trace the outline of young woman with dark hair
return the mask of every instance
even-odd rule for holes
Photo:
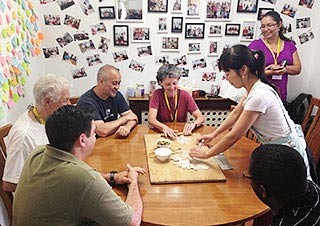
[[[308,179],[311,179],[309,169],[309,164],[306,152],[306,143],[302,131],[295,127],[294,123],[290,118],[278,94],[264,75],[264,55],[261,50],[253,51],[244,45],[237,45],[225,50],[220,57],[218,65],[220,69],[226,73],[226,78],[234,87],[239,88],[244,87],[247,92],[247,96],[242,97],[239,103],[220,126],[213,133],[204,135],[198,138],[199,146],[190,150],[190,156],[200,158],[208,158],[223,152],[240,140],[243,135],[250,129],[253,131],[262,144],[270,143],[281,144],[285,144],[295,148],[300,153],[304,160],[308,171]],[[232,126],[232,129],[221,139],[213,146],[209,148],[205,145],[223,132],[229,130]]]

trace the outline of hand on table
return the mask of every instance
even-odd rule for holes
[[[170,128],[167,126],[166,125],[163,129],[164,137],[168,138],[167,137],[175,139],[177,136],[177,134],[175,134],[179,131],[178,130],[174,130]]]
[[[196,124],[194,123],[186,123],[183,130],[183,135],[188,135],[186,136],[191,135],[192,135],[192,131],[196,128]]]
[[[139,167],[133,167],[128,163],[127,165],[128,169],[124,171],[120,172],[116,174],[115,175],[115,180],[116,184],[129,184],[133,181],[138,181],[138,176],[139,174],[144,175],[148,172],[143,168]]]
[[[206,159],[210,157],[209,155],[210,151],[209,153],[209,147],[205,145],[201,145],[203,146],[198,146],[194,148],[191,148],[189,154],[191,158],[195,158],[194,157],[201,159]]]
[[[122,126],[120,126],[116,132],[115,134],[116,136],[120,136],[124,137],[128,136],[131,130],[128,126],[124,125]]]

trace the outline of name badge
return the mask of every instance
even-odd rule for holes
[[[275,80],[282,80],[282,75],[272,75],[272,79]]]

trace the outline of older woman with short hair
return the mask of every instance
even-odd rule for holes
[[[3,182],[3,186],[4,190],[11,192],[15,191],[20,175],[23,166],[27,158],[33,149],[39,145],[47,144],[48,142],[44,127],[45,121],[54,111],[63,105],[67,105],[70,104],[70,93],[71,83],[63,77],[52,74],[47,74],[47,75],[40,77],[33,87],[33,91],[35,100],[35,105],[31,107],[18,118],[11,129],[8,135],[7,154],[7,159],[4,171]]]
[[[153,126],[162,132],[163,132],[166,137],[174,138],[177,136],[176,132],[163,122],[186,122],[188,112],[194,116],[195,120],[191,123],[186,123],[183,130],[183,135],[191,135],[194,130],[198,127],[201,126],[204,121],[204,118],[201,113],[197,105],[194,100],[188,92],[184,90],[178,89],[178,83],[181,76],[181,70],[176,66],[172,64],[165,64],[159,68],[156,76],[158,83],[162,88],[155,90],[152,95],[150,99],[149,108],[149,117],[148,115],[149,124]]]

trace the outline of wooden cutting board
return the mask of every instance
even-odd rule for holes
[[[165,162],[161,162],[153,155],[154,151],[157,147],[156,140],[160,138],[160,134],[145,134],[144,137],[146,149],[146,153],[148,166],[149,170],[149,175],[151,184],[183,183],[202,182],[222,182],[226,181],[226,178],[213,157],[205,160],[196,160],[195,159],[196,163],[201,163],[209,166],[209,169],[200,169],[196,170],[190,169],[184,169],[172,163],[175,162],[171,159]],[[196,140],[200,135],[199,133],[195,133],[191,136],[183,137],[180,136],[177,140],[172,140],[172,143],[170,147],[174,152],[179,149],[179,153],[175,155],[187,157],[189,152],[190,148],[196,146]]]

